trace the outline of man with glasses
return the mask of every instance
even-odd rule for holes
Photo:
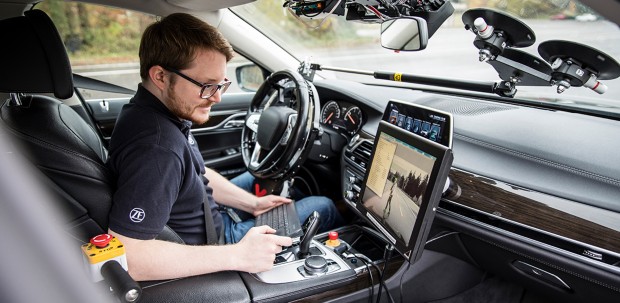
[[[137,280],[161,280],[227,270],[261,272],[271,268],[276,254],[285,246],[292,246],[291,238],[274,235],[275,230],[267,226],[254,227],[254,217],[284,203],[292,203],[289,199],[272,195],[256,197],[205,166],[196,142],[190,131],[192,123],[203,124],[208,121],[211,108],[219,103],[230,82],[225,76],[227,62],[233,57],[232,48],[217,29],[190,15],[178,13],[170,15],[151,25],[144,32],[139,49],[141,82],[136,94],[120,113],[110,142],[108,165],[116,181],[112,207],[109,217],[109,233],[119,238],[125,246],[130,274]],[[324,197],[312,197],[295,202],[301,219],[305,220],[314,209],[333,224],[341,219],[331,200]],[[156,240],[167,224],[186,244]],[[234,208],[240,213],[249,215],[250,219],[242,222],[231,220],[227,214],[219,211],[221,205]],[[214,245],[224,232],[235,236],[226,238],[228,245]],[[248,183],[247,174],[237,183]]]

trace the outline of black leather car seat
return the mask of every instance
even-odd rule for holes
[[[73,78],[69,59],[59,34],[50,18],[40,10],[26,11],[23,16],[0,20],[0,38],[10,43],[0,48],[0,92],[10,93],[10,99],[3,103],[0,109],[2,125],[13,136],[23,149],[26,157],[43,173],[43,182],[47,184],[56,197],[55,201],[64,213],[68,222],[68,231],[80,241],[86,241],[92,236],[107,231],[108,223],[108,216],[112,203],[113,184],[105,164],[107,157],[106,149],[95,129],[71,108],[54,98],[42,95],[32,95],[32,93],[52,93],[55,97],[63,99],[71,97],[74,91]],[[167,227],[158,238],[181,243],[180,237]]]
[[[69,60],[60,36],[52,22],[46,14],[39,10],[30,10],[22,16],[0,21],[0,30],[3,41],[11,41],[11,46],[0,48],[0,58],[3,67],[0,76],[0,90],[11,94],[11,98],[0,107],[2,121],[8,133],[13,134],[23,149],[26,157],[45,175],[44,181],[56,195],[56,201],[64,212],[71,228],[71,233],[82,240],[107,230],[109,211],[112,199],[108,172],[104,164],[107,156],[106,150],[101,140],[93,128],[82,119],[73,109],[56,99],[41,95],[24,95],[24,93],[52,93],[55,97],[65,99],[73,95],[73,80]]]

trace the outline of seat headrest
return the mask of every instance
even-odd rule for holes
[[[25,11],[24,16],[0,20],[0,40],[4,42],[0,50],[0,91],[7,93],[52,93],[58,98],[66,99],[73,95],[73,79],[69,59],[59,34],[51,19],[42,11],[38,10]]]

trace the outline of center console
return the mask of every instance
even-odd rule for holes
[[[368,270],[374,270],[370,265],[382,266],[385,243],[363,227],[354,224],[334,230],[339,233],[339,238],[345,247],[341,250],[325,245],[328,238],[328,233],[319,234],[312,238],[309,247],[309,254],[301,259],[299,252],[299,244],[295,244],[278,254],[274,266],[270,271],[252,274],[246,273],[239,273],[247,289],[249,297],[256,302],[289,302],[297,300],[308,302],[324,301],[354,291],[365,289],[371,284],[368,275]],[[393,264],[394,268],[387,270],[391,273],[404,262],[399,255],[395,255]],[[379,274],[375,271],[373,275]]]
[[[277,254],[274,262],[274,266],[271,270],[254,274],[259,281],[270,284],[288,283],[318,278],[326,275],[330,275],[350,270],[351,266],[341,257],[342,253],[350,249],[347,243],[339,241],[337,232],[333,232],[329,240],[321,242],[315,239],[320,220],[318,212],[314,211],[303,224],[302,228],[304,233],[298,242]]]
[[[324,276],[347,271],[353,268],[332,250],[316,240],[312,240],[310,246],[310,255],[301,259],[297,253],[297,245],[285,250],[277,255],[274,267],[269,271],[253,274],[259,281],[270,284],[286,283],[311,279],[315,279]]]
[[[342,193],[347,203],[353,209],[355,209],[355,205],[359,200],[362,188],[364,178],[373,147],[373,139],[367,139],[356,136],[351,141],[342,154],[342,164],[343,178],[342,182],[343,186]]]

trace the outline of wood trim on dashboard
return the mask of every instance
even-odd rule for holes
[[[482,212],[490,219],[501,219],[510,221],[568,239],[587,244],[616,253],[620,255],[620,213],[607,210],[534,191],[453,168],[449,178],[461,187],[461,195],[444,200]]]

